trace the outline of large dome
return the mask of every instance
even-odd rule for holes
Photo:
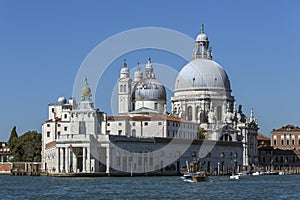
[[[223,68],[219,64],[214,61],[209,59],[204,59],[198,58],[193,60],[186,65],[182,69],[177,77],[175,85],[175,91],[185,90],[206,89],[223,89],[227,91],[231,91],[229,78]]]
[[[140,81],[136,83],[133,89],[132,94],[132,100],[135,101],[146,100],[162,101],[166,101],[166,90],[164,86],[158,80],[154,78],[145,78]]]

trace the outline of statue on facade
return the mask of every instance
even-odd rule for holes
[[[182,114],[183,114],[181,109],[182,108],[178,107],[178,118],[182,118]]]
[[[199,107],[197,115],[198,121],[198,123],[202,124],[200,123],[205,123],[206,122],[205,118],[205,114],[202,108],[200,107]]]
[[[208,123],[213,124],[217,123],[216,122],[216,119],[214,111],[212,107],[211,108],[208,114]]]
[[[230,106],[228,102],[227,107],[227,109],[225,117],[225,123],[230,124],[232,124],[234,118],[234,114],[230,111]]]

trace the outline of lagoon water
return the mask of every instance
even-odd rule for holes
[[[215,199],[294,199],[300,199],[300,186],[299,188],[300,175],[287,175],[281,176],[277,175],[269,176],[258,176],[248,177],[244,179],[236,180],[230,180],[229,177],[222,176],[218,177],[211,177],[209,182],[190,183],[182,181],[179,176],[161,177],[108,177],[86,178],[67,178],[47,177],[41,176],[39,177],[0,175],[0,198],[5,199]]]

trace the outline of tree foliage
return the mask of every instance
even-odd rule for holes
[[[14,138],[18,138],[18,135],[16,130],[16,126],[14,126],[12,130],[8,141],[8,145],[10,146],[12,142],[12,141]]]
[[[10,148],[13,159],[12,161],[17,162],[40,162],[41,160],[41,143],[42,145],[41,138],[42,138],[41,134],[36,132],[37,131],[29,131],[18,137],[14,137],[11,142]]]

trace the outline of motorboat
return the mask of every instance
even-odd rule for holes
[[[248,175],[244,173],[237,173],[233,174],[228,178],[233,179],[239,179],[247,177]]]
[[[208,181],[208,177],[205,172],[197,172],[193,174],[193,181],[195,182],[199,182]]]
[[[261,175],[259,171],[257,171],[251,174],[254,176],[257,176]]]
[[[240,175],[236,174],[234,174],[230,176],[230,179],[240,179]]]
[[[188,172],[184,174],[181,178],[182,179],[186,182],[194,182],[193,179],[193,174]]]
[[[208,175],[207,177],[206,173],[202,172],[190,173],[188,172],[184,174],[181,178],[186,182],[199,182],[208,181]]]

